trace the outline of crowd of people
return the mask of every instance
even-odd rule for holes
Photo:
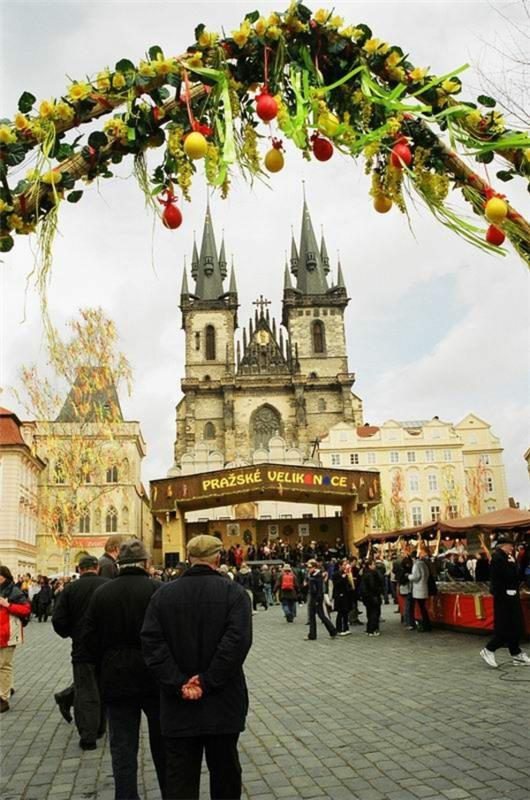
[[[100,558],[85,555],[78,564],[78,575],[74,579],[21,576],[15,582],[7,566],[0,567],[0,712],[7,712],[14,689],[12,678],[13,655],[31,615],[44,624],[50,615],[56,634],[71,639],[72,683],[54,695],[60,713],[68,723],[75,719],[81,750],[93,750],[108,728],[116,800],[137,800],[137,759],[141,714],[147,718],[151,751],[163,799],[198,798],[201,762],[204,752],[210,774],[211,796],[220,799],[241,797],[241,773],[237,745],[249,706],[242,666],[252,642],[251,616],[280,603],[286,623],[293,624],[303,606],[308,641],[316,641],[318,619],[332,638],[351,635],[351,626],[364,625],[367,636],[380,637],[381,608],[394,603],[406,631],[431,632],[427,600],[437,592],[437,580],[491,582],[495,613],[495,633],[480,654],[489,667],[497,667],[495,651],[507,646],[514,664],[530,665],[530,657],[520,649],[522,621],[518,589],[528,578],[528,548],[524,544],[515,551],[513,539],[501,534],[491,560],[485,552],[473,557],[457,549],[434,556],[423,542],[407,550],[372,549],[361,559],[347,554],[341,541],[332,546],[314,541],[291,548],[281,542],[224,549],[219,538],[200,534],[187,544],[188,562],[174,569],[155,570],[142,542],[111,535]]]

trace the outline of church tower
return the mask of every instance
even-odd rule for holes
[[[231,270],[227,288],[224,284],[228,276],[224,237],[219,252],[217,249],[209,204],[206,210],[200,253],[194,240],[191,265],[191,277],[195,284],[193,292],[189,289],[187,269],[184,265],[180,302],[182,317],[182,326],[185,332],[185,376],[182,381],[183,398],[177,408],[177,440],[175,446],[176,461],[200,441],[209,440],[210,445],[224,450],[224,422],[227,400],[222,387],[233,380],[235,368],[234,334],[237,327],[238,296],[233,264]]]

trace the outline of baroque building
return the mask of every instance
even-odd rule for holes
[[[344,315],[349,301],[340,264],[333,282],[325,238],[318,245],[308,207],[304,200],[299,245],[292,235],[290,265],[285,264],[281,323],[270,315],[270,302],[261,295],[254,303],[255,311],[239,336],[238,321],[238,296],[234,266],[228,271],[224,238],[219,251],[216,244],[210,208],[206,211],[200,251],[194,242],[191,263],[192,290],[184,268],[180,302],[185,340],[185,374],[181,384],[183,395],[176,409],[175,463],[169,474],[177,475],[256,463],[318,464],[316,453],[318,441],[336,423],[345,421],[357,426],[362,424],[362,402],[352,391],[355,378],[348,365]]]

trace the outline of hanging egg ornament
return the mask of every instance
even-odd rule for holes
[[[165,227],[171,229],[175,229],[179,227],[182,222],[182,214],[177,206],[172,203],[165,206],[162,216],[162,220]]]
[[[316,133],[311,137],[313,153],[317,160],[324,162],[330,159],[333,154],[333,147],[332,142]]]
[[[329,111],[323,111],[318,117],[317,123],[319,131],[330,137],[334,136],[339,126],[340,122],[336,115]]]
[[[374,198],[373,205],[374,209],[379,213],[384,214],[388,212],[392,207],[393,203],[390,197],[380,194],[382,195],[378,195]]]
[[[412,161],[412,153],[408,144],[404,138],[402,138],[392,147],[391,154],[391,163],[394,168],[402,169],[403,165],[408,167]]]
[[[501,246],[505,240],[505,235],[503,231],[492,224],[488,228],[486,234],[486,241],[490,244],[497,246]]]
[[[264,160],[264,164],[267,170],[272,173],[280,172],[284,165],[284,159],[282,151],[283,145],[282,141],[274,138],[272,141],[273,146],[266,154]]]
[[[485,215],[487,220],[494,225],[501,223],[505,220],[508,212],[508,207],[505,201],[499,197],[492,197],[487,202],[485,206]]]
[[[256,113],[261,120],[265,122],[269,122],[277,116],[278,112],[278,104],[274,97],[270,95],[267,89],[263,88],[256,99]]]
[[[202,133],[194,131],[187,135],[184,141],[184,150],[186,154],[189,157],[194,160],[202,159],[206,154],[208,146],[208,142]]]

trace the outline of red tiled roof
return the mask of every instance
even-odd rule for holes
[[[381,429],[376,426],[371,426],[365,425],[367,426],[361,426],[357,427],[357,432],[358,436],[363,437],[371,437]]]
[[[0,408],[0,445],[26,445],[20,433],[20,423],[15,413],[3,408]]]

